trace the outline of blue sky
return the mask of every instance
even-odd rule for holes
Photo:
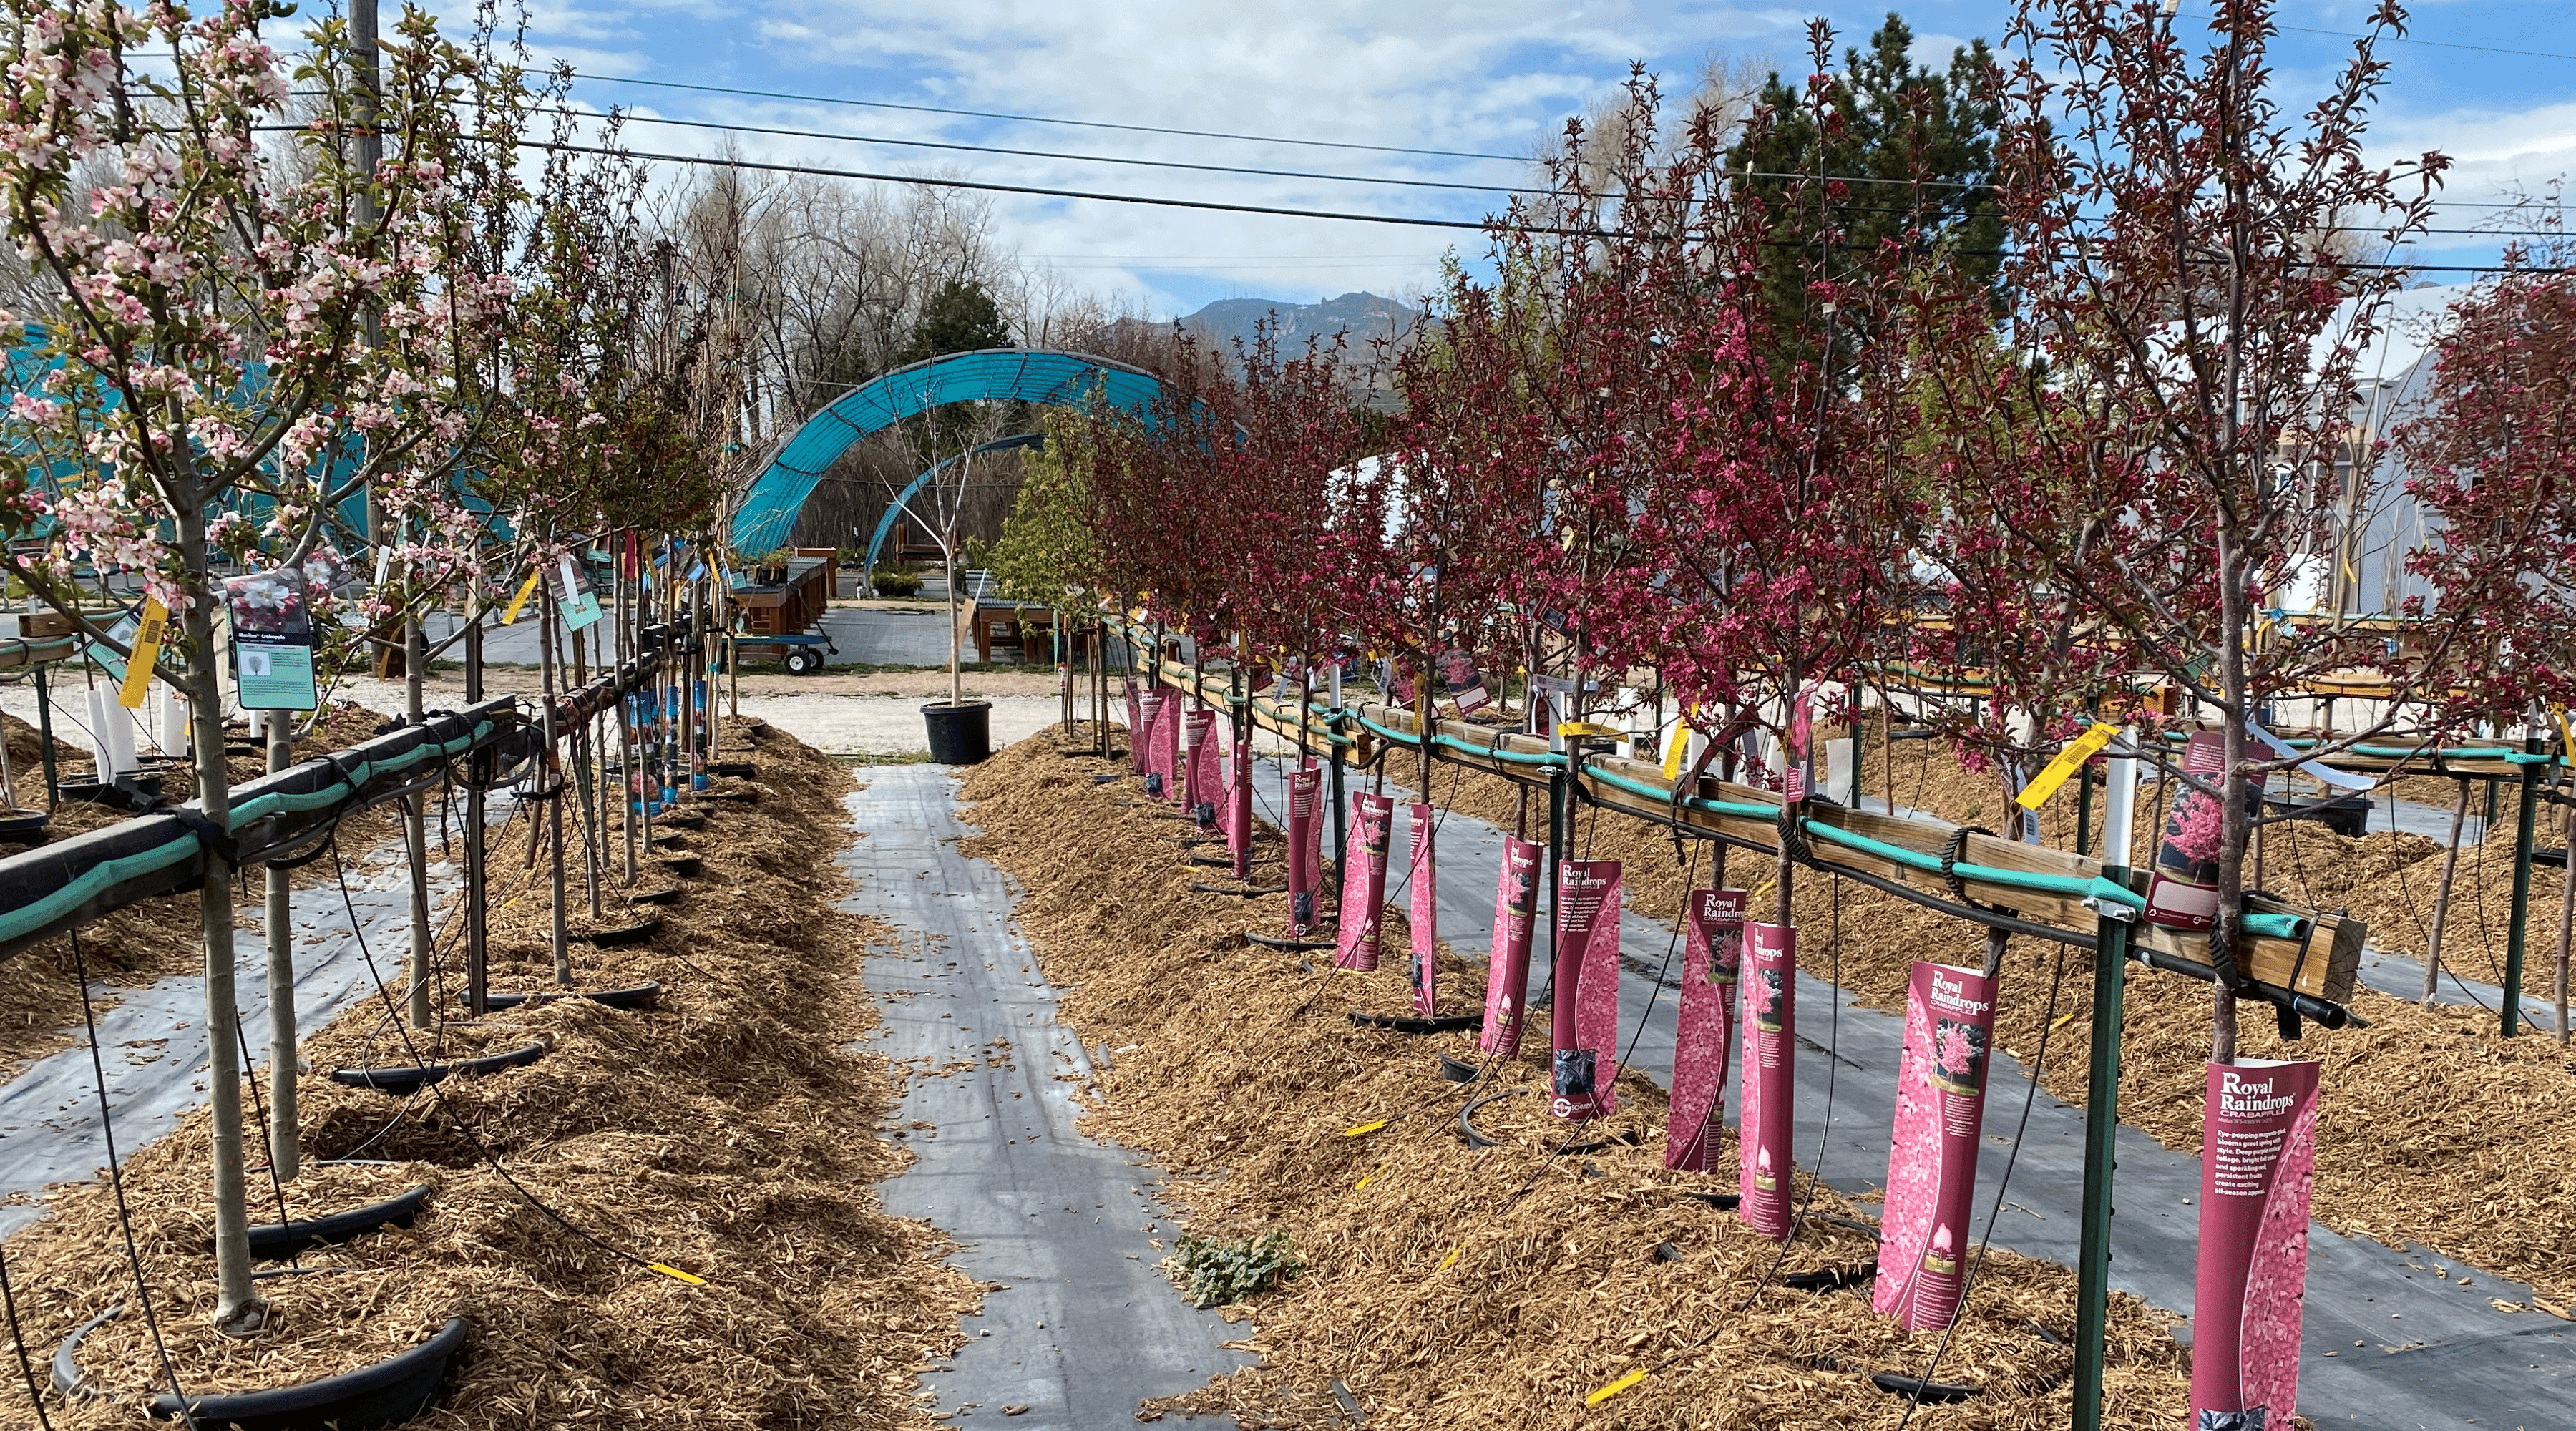
[[[1527,170],[1505,161],[1371,153],[854,108],[612,83],[614,77],[1133,124],[1508,155],[1528,154],[1570,114],[1614,88],[1632,58],[1683,81],[1713,52],[1797,62],[1808,16],[1823,12],[1851,42],[1877,27],[1886,5],[1770,6],[1587,0],[1137,0],[1116,4],[1018,0],[781,0],[754,8],[722,0],[649,0],[620,7],[577,3],[534,10],[532,42],[583,72],[577,98],[655,116],[761,124],[861,135],[1369,176],[1488,183],[1523,182]],[[1356,289],[1402,294],[1428,282],[1446,245],[1475,237],[1375,225],[1014,197],[994,200],[998,235],[1069,286],[1130,295],[1165,314],[1231,295],[1303,301]],[[2576,4],[2560,0],[2414,0],[2410,43],[2390,47],[2391,85],[2371,131],[2374,151],[2391,160],[2438,148],[2456,159],[2440,227],[2472,229],[2509,182],[2541,185],[2576,165]],[[1500,200],[1475,194],[1302,179],[1213,174],[797,138],[738,138],[743,157],[882,172],[946,172],[988,181],[1373,213],[1475,218]],[[1996,0],[1922,0],[1900,7],[1919,35],[1917,57],[1938,62],[1969,36],[2002,37],[2011,7]],[[2273,52],[2285,96],[2319,93],[2349,40],[2291,29]],[[2284,0],[2281,23],[2324,32],[2354,32],[2374,6],[2364,0]],[[636,148],[706,154],[723,142],[708,132],[643,124],[629,133]],[[2495,252],[2490,237],[2438,234],[2416,251],[2424,263],[2476,263]]]

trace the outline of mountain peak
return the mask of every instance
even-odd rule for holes
[[[1318,303],[1300,304],[1264,298],[1237,298],[1214,301],[1180,320],[1181,326],[1204,336],[1230,354],[1234,341],[1252,342],[1256,325],[1266,317],[1273,320],[1275,337],[1283,358],[1301,352],[1310,336],[1328,343],[1335,334],[1346,334],[1354,356],[1362,356],[1373,339],[1403,335],[1419,318],[1419,312],[1395,300],[1365,292],[1351,292]]]

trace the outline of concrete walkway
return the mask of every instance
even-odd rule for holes
[[[2396,1251],[2312,1224],[2298,1412],[2321,1427],[2416,1428],[2449,1427],[2576,1427],[2576,1327],[2539,1313],[2499,1314],[2488,1299],[2528,1300],[2529,1288],[2483,1274],[2465,1288],[2428,1270],[2439,1259],[2419,1248]],[[1902,1020],[1839,996],[1824,978],[1827,946],[1816,930],[1799,981],[1798,1135],[1801,1160],[1847,1193],[1881,1186],[1887,1165]],[[2193,1300],[2199,1162],[2124,1126],[2119,1135],[2113,1282],[2158,1307],[2187,1312]],[[2041,1091],[2035,1097],[1994,1244],[2068,1266],[2077,1259],[2084,1114]],[[1461,953],[1487,951],[1503,833],[1473,817],[1452,813],[1438,827],[1440,933]],[[1623,1023],[1637,1036],[1633,1066],[1662,1083],[1672,1065],[1677,1000],[1652,977],[1676,945],[1672,928],[1632,908],[1621,919]],[[1991,1074],[1987,1155],[1981,1159],[1977,1228],[1996,1203],[2008,1145],[2028,1084],[2020,1063],[1998,1051]],[[1284,765],[1263,759],[1259,803],[1275,806]],[[1409,838],[1399,818],[1389,869],[1409,868]],[[2089,993],[2089,975],[2068,978],[2067,1007],[2078,1007]],[[2086,1057],[2082,1044],[2064,1040],[2049,1049],[2051,1062]],[[1533,989],[1548,983],[1549,955],[1534,956]]]
[[[965,1246],[953,1263],[996,1289],[964,1326],[969,1339],[950,1364],[929,1376],[944,1414],[1035,1431],[1083,1431],[1133,1424],[1140,1400],[1186,1392],[1250,1359],[1225,1349],[1226,1323],[1183,1302],[1154,1266],[1176,1234],[1153,1197],[1153,1172],[1119,1149],[1085,1137],[1074,1127],[1091,1057],[1055,1017],[1057,998],[1010,918],[1018,890],[997,868],[958,854],[957,780],[942,766],[898,766],[865,771],[868,787],[848,800],[860,838],[842,859],[858,888],[844,907],[884,919],[901,930],[901,947],[872,951],[865,977],[887,1020],[876,1042],[910,1074],[896,1118],[918,1161],[883,1189],[889,1211],[929,1221]]]

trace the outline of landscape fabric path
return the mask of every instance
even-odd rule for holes
[[[399,1000],[409,945],[409,877],[398,837],[364,858],[351,858],[346,904],[336,880],[293,891],[289,911],[296,934],[294,994],[300,1031],[318,1030],[354,1001],[376,998],[379,976]],[[192,973],[169,976],[141,989],[94,985],[96,998],[114,1002],[96,1015],[119,1156],[125,1158],[173,1128],[208,1097],[204,980]],[[0,1088],[0,1236],[44,1215],[40,1195],[49,1185],[99,1175],[107,1166],[107,1144],[86,1034],[71,1046],[36,1059]],[[239,1013],[255,1070],[268,1065],[266,946],[257,903],[237,908],[236,945]],[[442,931],[462,878],[456,866],[433,858],[428,870],[433,927]],[[495,800],[490,819],[497,835],[512,804],[505,796]],[[349,921],[352,908],[364,933],[364,950]],[[431,850],[439,849],[436,826],[431,827]]]
[[[2439,1258],[2419,1247],[2401,1252],[2312,1223],[2297,1411],[2321,1428],[2559,1428],[2576,1427],[2576,1327],[2539,1313],[2500,1314],[2488,1299],[2529,1300],[2529,1287],[2485,1274],[2465,1288],[2428,1270]],[[1827,944],[1814,929],[1799,973],[1798,1156],[1840,1191],[1859,1192],[1884,1183],[1903,1020],[1836,995],[1821,973]],[[2113,1283],[2158,1307],[2187,1312],[2192,1303],[2200,1163],[2124,1126],[2117,1139]],[[2038,1091],[1994,1236],[1996,1245],[2071,1267],[2077,1259],[2085,1113]],[[1503,832],[1474,817],[1451,812],[1437,826],[1439,934],[1460,953],[1481,957],[1488,948]],[[1633,908],[1621,920],[1623,1041],[1639,1029],[1633,1067],[1663,1084],[1672,1065],[1676,993],[1654,972],[1680,960],[1671,927]],[[1990,1073],[1986,1155],[1980,1159],[1976,1227],[1985,1227],[2028,1084],[2020,1063],[1998,1050]],[[1286,764],[1265,758],[1257,782],[1263,806],[1275,811]],[[1409,869],[1409,836],[1398,820],[1389,871]],[[1543,934],[1530,971],[1533,990],[1546,987],[1550,960]],[[2083,1058],[2085,1049],[2052,1045],[2049,1058]]]
[[[1078,1099],[1093,1058],[1055,1018],[1057,999],[1011,917],[1018,890],[998,868],[960,853],[955,841],[971,832],[958,813],[956,776],[940,766],[912,765],[863,768],[864,789],[848,798],[858,838],[842,859],[857,888],[844,907],[882,919],[899,931],[899,948],[871,950],[865,978],[885,1017],[877,1043],[907,1075],[896,1119],[918,1161],[881,1190],[890,1213],[927,1220],[964,1247],[951,1262],[992,1289],[951,1366],[929,1375],[944,1414],[1035,1431],[1079,1431],[1133,1424],[1140,1400],[1183,1393],[1250,1360],[1224,1347],[1226,1323],[1185,1303],[1155,1266],[1176,1233],[1153,1197],[1153,1170],[1076,1130]]]

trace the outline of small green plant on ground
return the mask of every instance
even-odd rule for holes
[[[1273,1229],[1257,1236],[1231,1241],[1183,1235],[1160,1265],[1196,1307],[1207,1308],[1238,1303],[1289,1281],[1304,1269],[1285,1229]]]
[[[889,567],[876,570],[873,576],[873,593],[880,598],[913,596],[919,592],[923,584],[921,576],[916,572],[900,568]]]

